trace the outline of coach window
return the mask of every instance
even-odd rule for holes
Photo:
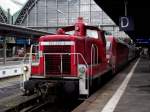
[[[87,29],[87,36],[90,37],[98,39],[98,34],[97,30],[93,30]]]

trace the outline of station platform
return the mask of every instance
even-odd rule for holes
[[[6,63],[4,64],[3,60],[4,62],[4,58],[0,58],[0,67],[3,66],[7,65],[5,66],[9,65],[13,65],[20,64],[23,59],[23,57],[7,57],[6,59]]]
[[[110,81],[103,87],[94,94],[88,99],[86,100],[79,106],[75,109],[74,108],[73,112],[149,112],[150,110],[150,59],[146,58],[138,58],[140,59],[136,60],[129,65],[129,66],[119,73]]]
[[[27,61],[23,63],[23,59],[21,58],[16,57],[12,58],[8,58],[6,62],[5,61],[5,65],[3,61],[2,63],[2,58],[0,58],[0,79],[10,77],[19,75],[23,74],[22,68],[23,64],[27,64],[28,66],[29,62]]]

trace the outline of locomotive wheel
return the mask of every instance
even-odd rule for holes
[[[94,92],[100,87],[102,79],[101,78],[103,77],[99,77],[90,81],[93,83],[90,83],[89,90],[90,95],[94,93],[92,92]]]
[[[43,99],[44,98],[48,95],[49,86],[48,83],[41,82],[42,83],[38,83],[36,86],[36,92],[40,97],[41,95]]]

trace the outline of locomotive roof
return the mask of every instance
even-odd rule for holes
[[[60,28],[63,29],[65,31],[70,31],[75,30],[75,26],[74,25],[72,26],[68,26]],[[105,31],[101,29],[96,26],[93,26],[85,25],[87,29],[96,30],[101,31]]]

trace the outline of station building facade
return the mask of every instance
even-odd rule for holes
[[[21,11],[17,13],[17,16],[14,22],[14,24],[23,26],[40,30],[42,30],[54,33],[58,27],[62,27],[67,25],[71,25],[75,23],[76,19],[80,16],[83,17],[87,24],[101,27],[103,29],[112,32],[113,35],[116,36],[120,37],[124,37],[128,36],[123,32],[120,32],[118,27],[115,24],[108,16],[94,1],[95,0],[28,0],[26,4],[24,6]]]
[[[51,33],[55,33],[57,28],[69,25],[73,25],[78,17],[80,16],[84,18],[84,20],[87,24],[97,26],[104,30],[111,32],[115,37],[122,38],[127,37],[127,36],[124,32],[120,32],[118,27],[108,16],[94,1],[95,0],[28,0],[21,10],[19,11],[15,14],[13,16],[12,22],[13,24],[22,26],[39,30],[47,31]],[[27,40],[21,39],[23,40],[19,40],[16,38],[7,38],[8,48],[9,50],[9,47],[12,48],[17,45],[22,47],[25,46],[29,46]],[[8,23],[7,17],[8,15],[3,11],[2,11],[0,7],[0,21],[4,23]],[[15,51],[11,49],[9,51],[14,53],[16,50]],[[16,49],[16,48],[17,47],[13,48]]]

